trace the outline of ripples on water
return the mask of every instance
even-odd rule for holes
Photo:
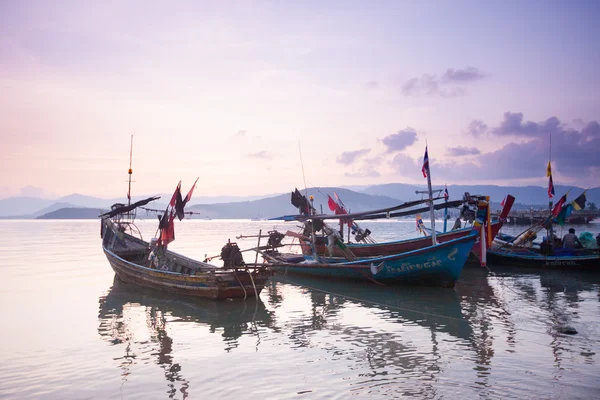
[[[243,398],[247,399],[326,398],[396,398],[402,396],[421,398],[600,398],[599,365],[600,277],[596,274],[498,270],[494,276],[477,267],[466,268],[454,289],[407,287],[383,287],[367,283],[340,283],[290,276],[276,277],[266,286],[259,300],[217,302],[199,299],[176,297],[118,282],[101,252],[98,221],[0,221],[0,255],[2,324],[0,398]],[[218,254],[227,238],[274,229],[272,222],[184,221],[178,225],[173,249],[197,258]],[[415,235],[413,222],[372,222],[375,239],[382,240]],[[155,220],[145,220],[138,224],[147,238],[155,232]],[[570,336],[559,333],[563,326],[572,326],[580,333]],[[242,242],[242,247],[254,246],[254,239]],[[289,230],[294,224],[278,225],[279,230]],[[588,226],[596,234],[598,225]]]

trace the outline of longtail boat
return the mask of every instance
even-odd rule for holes
[[[583,249],[577,249],[570,251],[555,251],[552,255],[542,254],[539,250],[523,248],[518,249],[508,249],[504,248],[499,250],[488,249],[487,255],[489,264],[499,265],[531,267],[549,269],[582,270],[587,270],[600,271],[600,254],[598,251]]]
[[[138,230],[131,221],[124,222],[107,218],[102,218],[102,245],[104,253],[115,273],[122,281],[177,294],[210,298],[215,299],[242,298],[258,296],[271,275],[267,268],[263,267],[254,268],[242,265],[231,268],[223,268],[207,263],[197,261],[166,249],[162,250],[156,244],[147,242],[126,232]],[[152,263],[153,255],[157,255],[158,263]]]
[[[410,239],[377,243],[373,241],[366,243],[357,243],[349,242],[345,243],[345,247],[356,257],[371,257],[402,253],[426,247],[431,245],[431,236],[425,236]],[[288,232],[285,234],[299,239],[301,249],[303,254],[309,256],[316,252],[317,255],[328,255],[328,249],[325,237],[318,237],[314,245],[311,242],[307,236],[292,232]],[[515,199],[512,195],[508,195],[506,199],[502,210],[498,218],[491,223],[491,233],[492,239],[496,236],[506,221],[506,217],[511,209]],[[437,232],[436,239],[438,243],[442,243],[469,235],[471,228],[463,228],[445,232]],[[346,255],[346,250],[339,247],[334,247],[332,256],[343,257]],[[422,212],[423,209],[409,211],[406,215],[417,212]],[[480,251],[476,245],[473,250],[477,255]],[[462,204],[462,202],[456,202],[456,204]],[[440,207],[445,204],[439,204]],[[330,216],[331,219],[336,217]]]
[[[274,271],[286,274],[297,274],[329,278],[368,281],[386,284],[414,284],[447,287],[453,287],[461,272],[478,235],[477,229],[473,229],[468,235],[447,241],[443,243],[397,254],[370,258],[360,258],[351,262],[343,258],[319,257],[315,259],[305,256],[303,262],[290,262],[289,259],[264,254],[270,266]]]
[[[547,167],[549,206],[543,218],[518,235],[513,237],[504,234],[501,241],[496,241],[497,245],[488,250],[487,254],[488,260],[496,265],[521,266],[540,268],[575,270],[586,269],[600,271],[600,249],[595,246],[591,248],[563,248],[564,244],[553,232],[553,223],[563,225],[565,221],[574,210],[584,210],[586,201],[586,190],[571,202],[567,202],[568,192],[563,195],[555,205],[553,199],[555,193],[552,175],[551,161],[549,159]],[[533,244],[538,232],[545,229],[547,234],[541,244]]]
[[[245,266],[237,245],[230,242],[224,246],[221,255],[225,262],[223,268],[204,262],[200,262],[168,250],[167,245],[174,240],[174,217],[184,218],[184,205],[190,200],[195,184],[183,200],[179,183],[167,208],[160,219],[158,236],[149,243],[143,240],[140,232],[135,223],[136,210],[159,197],[153,197],[131,204],[130,200],[131,176],[132,172],[130,159],[128,204],[114,204],[110,211],[101,215],[101,234],[103,251],[115,273],[122,281],[177,294],[219,299],[257,297],[272,274],[265,266]]]

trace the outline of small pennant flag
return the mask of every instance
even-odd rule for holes
[[[551,200],[554,197],[555,193],[552,177],[551,174],[549,178],[548,189],[548,195]]]
[[[429,171],[429,167],[428,150],[426,145],[426,148],[423,160],[422,172],[424,177],[427,178],[427,172]]]
[[[586,198],[586,193],[585,191],[571,203],[575,211],[577,211],[581,210],[585,208]]]
[[[559,214],[563,205],[566,201],[567,197],[567,194],[564,194],[556,204],[552,210],[552,213],[553,217],[557,217]]]
[[[547,177],[551,177],[552,175],[551,167],[551,163],[549,160],[548,162],[546,174]]]

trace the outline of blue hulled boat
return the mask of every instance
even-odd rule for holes
[[[477,230],[473,230],[469,235],[432,246],[398,254],[376,257],[361,258],[351,261],[340,258],[316,257],[304,256],[302,262],[292,262],[282,259],[270,258],[269,266],[276,272],[288,274],[300,274],[325,278],[370,281],[387,284],[414,284],[447,287],[453,287],[461,273],[470,251],[478,236]]]

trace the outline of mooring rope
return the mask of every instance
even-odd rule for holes
[[[233,270],[234,275],[235,275],[238,282],[242,288],[244,292],[244,298],[242,299],[246,300],[247,296],[247,294],[246,290],[244,286],[240,280],[237,274],[237,271]]]
[[[258,298],[258,294],[257,291],[252,275],[251,271],[247,270],[248,273],[250,277],[252,284],[253,287],[255,292],[255,298],[259,299]]]

